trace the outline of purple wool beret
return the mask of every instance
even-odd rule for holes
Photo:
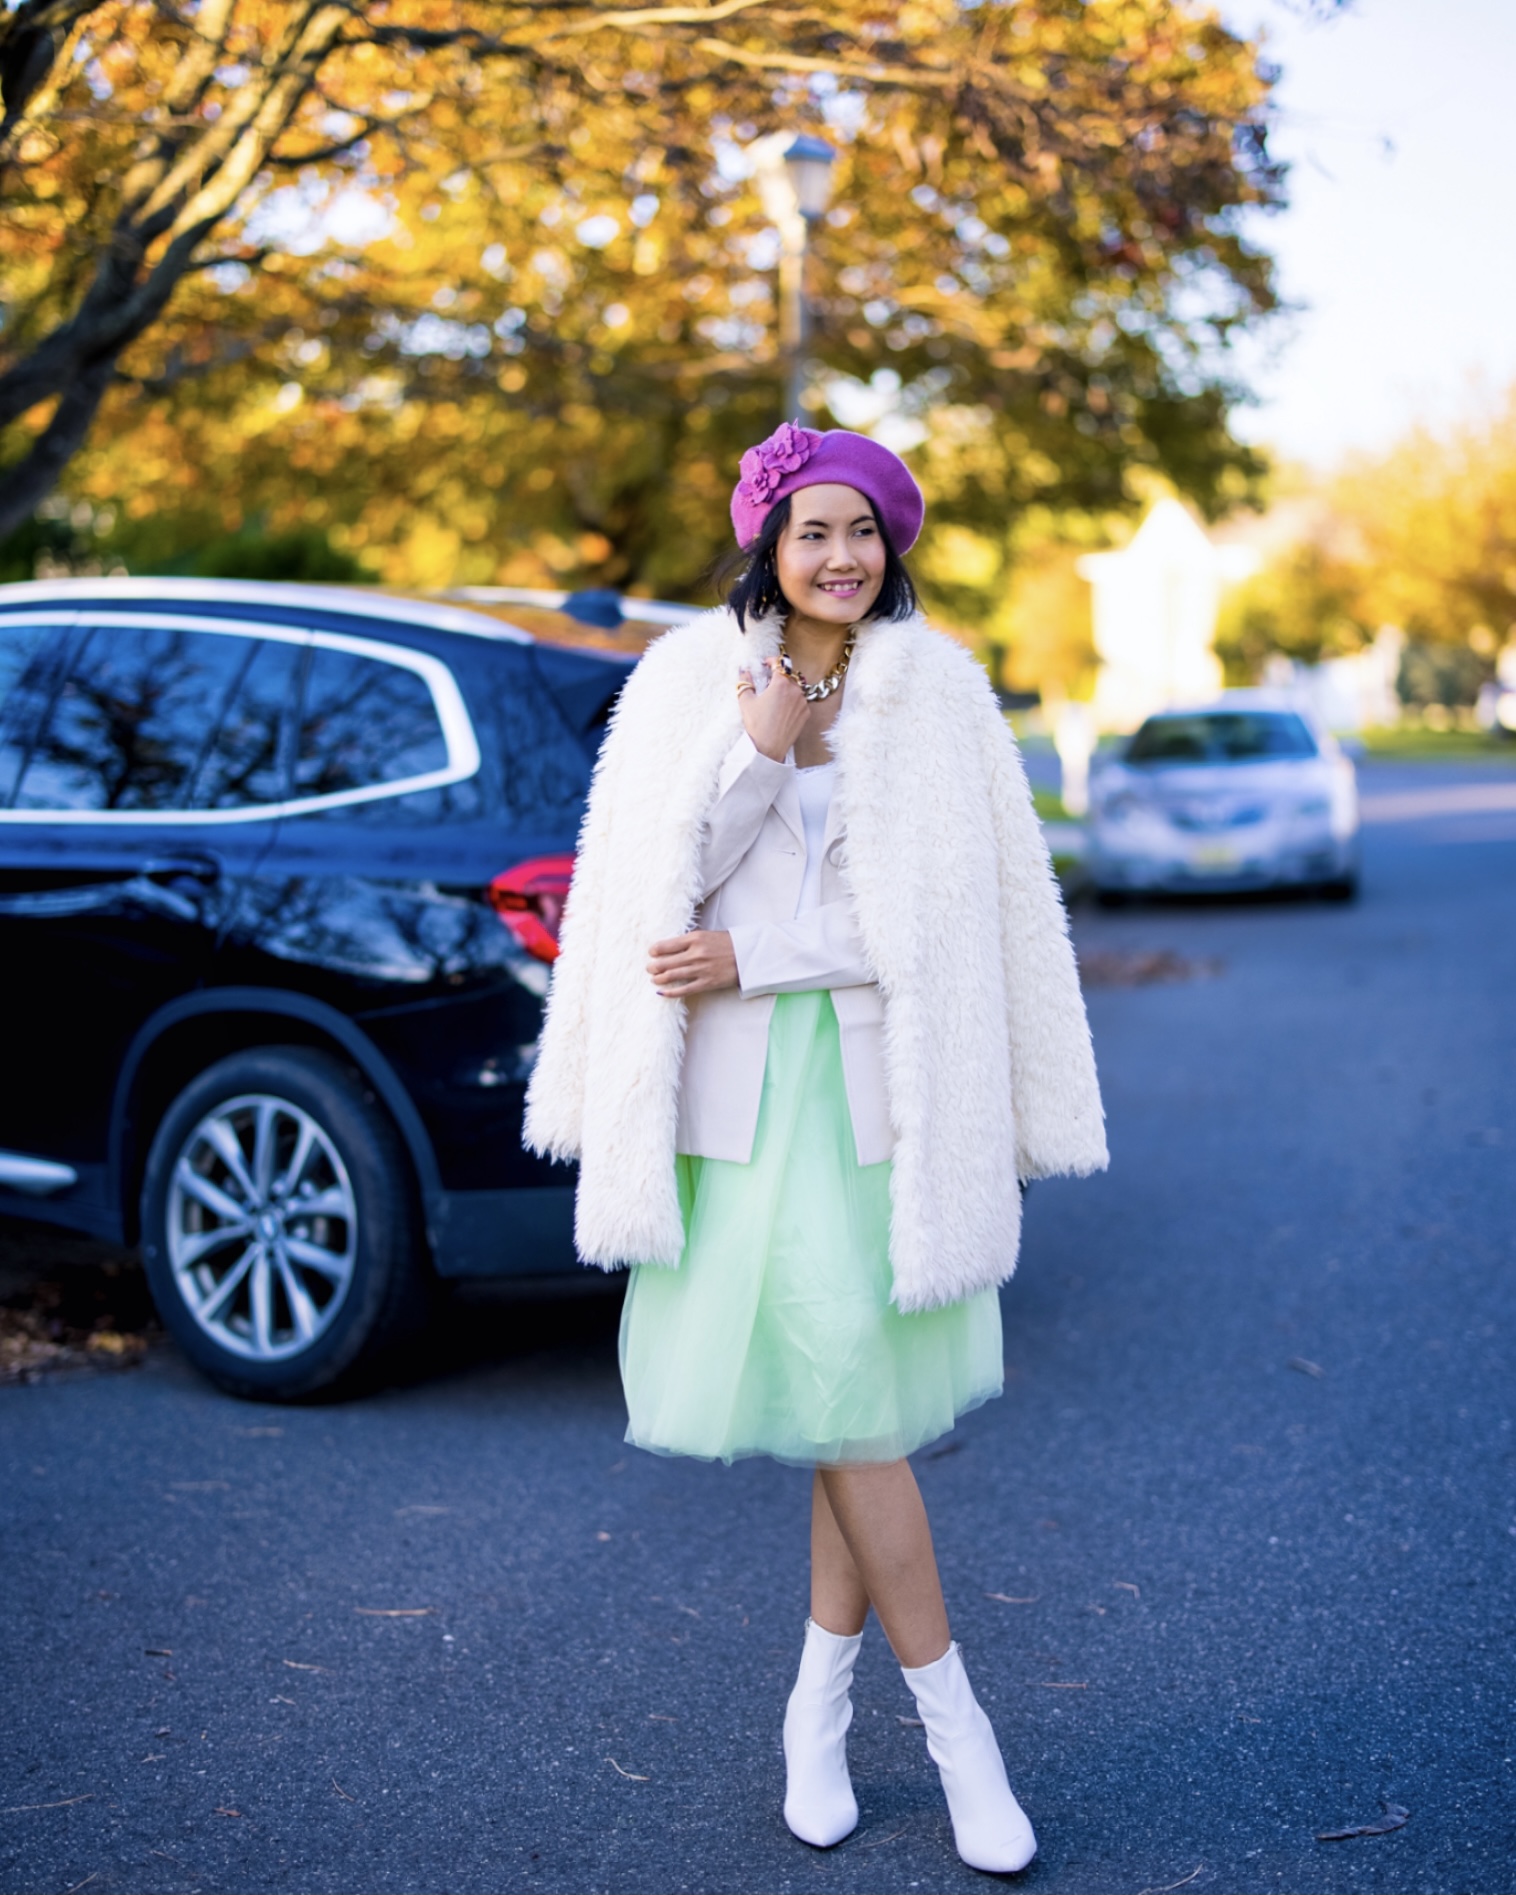
[[[897,455],[871,438],[843,430],[822,432],[783,422],[771,437],[744,453],[740,462],[740,478],[731,498],[731,518],[739,545],[745,548],[756,539],[770,510],[779,500],[804,488],[827,483],[845,484],[865,494],[872,502],[897,553],[905,554],[917,539],[924,517],[924,496],[908,468]]]

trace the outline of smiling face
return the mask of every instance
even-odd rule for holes
[[[791,497],[789,518],[774,552],[781,589],[795,611],[812,619],[845,626],[865,617],[878,598],[885,574],[886,547],[871,506],[864,494],[847,485],[829,483],[801,489]]]

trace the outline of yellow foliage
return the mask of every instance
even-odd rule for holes
[[[1120,509],[1144,467],[1165,469],[1207,506],[1253,464],[1227,437],[1221,391],[1186,392],[1216,330],[1191,315],[1204,281],[1225,327],[1271,307],[1269,264],[1236,236],[1238,207],[1276,200],[1279,182],[1257,142],[1269,86],[1252,49],[1192,0],[1035,0],[966,11],[955,0],[744,7],[691,21],[678,10],[510,0],[391,0],[382,10],[240,0],[175,11],[146,0],[102,0],[81,23],[89,50],[58,60],[23,129],[24,168],[0,219],[0,263],[14,316],[0,335],[0,380],[71,321],[143,189],[167,207],[145,269],[201,205],[208,220],[159,320],[131,337],[68,486],[117,511],[119,547],[137,565],[175,557],[232,523],[318,524],[389,583],[554,577],[692,596],[728,532],[724,511],[739,452],[779,420],[782,378],[766,217],[754,182],[730,156],[779,123],[822,133],[837,147],[833,214],[814,230],[810,291],[822,377],[893,373],[928,435],[915,458],[933,507],[919,566],[932,603],[964,629],[991,640],[1047,623],[1043,609],[1010,601],[1028,510]],[[321,16],[333,29],[296,97],[289,35]],[[14,466],[48,417],[36,412],[8,442]]]
[[[1300,531],[1285,542],[1257,575],[1225,600],[1217,643],[1233,682],[1253,680],[1274,651],[1311,661],[1357,649],[1383,625],[1399,627],[1415,647],[1445,654],[1432,665],[1466,693],[1482,665],[1486,672],[1503,642],[1516,636],[1516,387],[1456,425],[1439,432],[1417,427],[1383,454],[1359,456],[1337,476],[1320,484]]]

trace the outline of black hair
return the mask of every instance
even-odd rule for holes
[[[747,617],[767,617],[794,609],[779,584],[777,545],[790,520],[792,496],[785,496],[770,509],[756,539],[746,548],[729,553],[714,569],[716,585],[725,588],[725,601],[745,633]],[[906,619],[918,608],[917,594],[912,579],[871,499],[868,503],[885,550],[885,566],[879,594],[868,616],[876,620],[895,621]]]

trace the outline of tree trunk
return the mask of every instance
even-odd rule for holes
[[[116,357],[112,354],[95,359],[71,381],[46,429],[23,457],[0,473],[0,541],[7,537],[29,519],[42,500],[53,490],[66,465],[84,442],[103,397],[114,376]]]

